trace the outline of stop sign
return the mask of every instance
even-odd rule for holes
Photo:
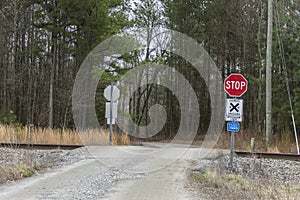
[[[244,76],[241,74],[237,74],[233,73],[235,74],[230,74],[224,81],[224,89],[226,93],[232,97],[241,97],[247,90],[247,83],[248,83]]]

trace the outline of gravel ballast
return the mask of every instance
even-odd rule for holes
[[[230,156],[226,155],[213,160],[201,160],[197,161],[195,168],[191,173],[191,182],[201,193],[205,193],[207,198],[220,199],[230,199],[234,198],[239,199],[300,199],[300,162],[284,160],[266,159],[234,157],[234,169],[230,170],[228,166]]]
[[[12,181],[26,177],[34,176],[34,175],[52,168],[59,167],[77,162],[84,158],[84,150],[83,148],[72,150],[33,150],[13,148],[0,148],[0,185],[8,181]]]
[[[268,182],[274,183],[287,186],[296,184],[300,184],[300,162],[284,160],[267,159],[249,158],[238,157],[234,157],[234,164],[233,162],[234,167],[232,173],[240,176],[245,177],[252,181],[253,183]],[[226,155],[215,160],[208,161],[199,161],[198,168],[207,169],[215,172],[218,174],[222,174],[227,173],[230,171],[228,167],[229,160],[229,156]]]

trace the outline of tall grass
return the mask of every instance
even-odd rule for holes
[[[237,133],[235,133],[235,149],[238,150],[251,151],[250,144],[251,138],[255,138],[255,146],[254,151],[263,151],[275,153],[281,152],[286,153],[296,153],[297,151],[295,141],[291,132],[287,131],[283,132],[280,136],[276,135],[272,135],[271,146],[267,149],[265,143],[265,138],[264,134],[260,133],[253,133],[253,131],[246,131],[244,130]],[[221,148],[226,149],[230,148],[231,136],[229,132],[225,132],[227,133],[222,133],[215,148]]]
[[[69,129],[57,129],[39,128],[26,126],[22,127],[18,126],[0,125],[0,142],[13,143],[20,143],[43,144],[75,144],[82,145],[80,144],[89,145],[105,145],[109,143],[109,131],[103,129],[101,130],[91,129],[84,131],[79,132]],[[114,145],[127,145],[130,143],[130,139],[128,135],[115,133],[113,135],[112,141]]]

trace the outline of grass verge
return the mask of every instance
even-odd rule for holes
[[[71,158],[73,158],[68,156],[71,155],[71,151],[55,150],[33,150],[10,148],[0,148],[0,183],[3,183],[7,181],[11,181],[33,176],[36,172],[45,170],[52,167],[57,166],[65,162],[72,162]],[[74,155],[74,160],[78,158]]]
[[[201,194],[205,194],[205,197],[208,199],[222,200],[227,199],[273,199],[300,199],[300,184],[291,186],[276,185],[269,182],[264,182],[256,183],[252,181],[245,177],[230,173],[220,174],[207,170],[203,171],[195,171],[191,172],[190,177],[190,182]]]
[[[10,165],[4,165],[0,166],[0,183],[4,183],[6,181],[11,180],[15,180],[19,179],[33,176],[35,174],[36,168],[29,166],[28,165],[23,163],[18,163],[20,164]]]

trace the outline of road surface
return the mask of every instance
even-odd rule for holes
[[[162,149],[160,145],[156,146],[133,146],[111,147],[106,146],[98,147],[87,147],[89,153],[84,157],[86,158],[70,166],[52,170],[42,174],[0,187],[0,200],[8,199],[12,200],[27,199],[53,199],[103,199],[110,200],[117,199],[126,200],[157,199],[172,200],[176,199],[185,200],[201,199],[201,195],[188,186],[187,181],[187,173],[193,166],[193,162],[207,153],[205,149],[194,148],[186,149],[182,146],[173,146]],[[208,156],[213,156],[217,154],[212,153]]]

